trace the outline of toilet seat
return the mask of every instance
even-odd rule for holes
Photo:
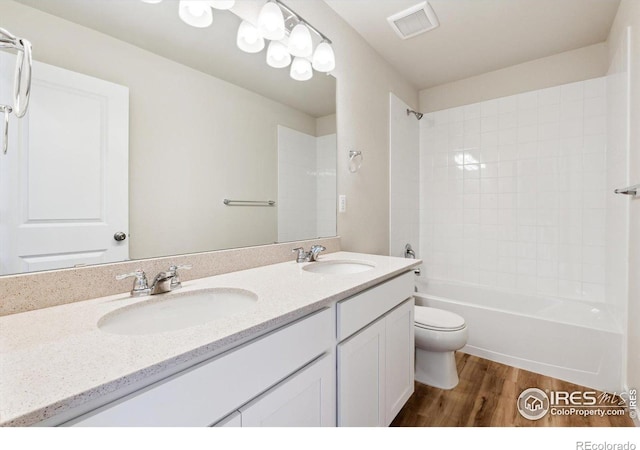
[[[460,316],[451,312],[435,308],[420,306],[415,306],[414,319],[416,327],[436,331],[458,331],[464,329],[466,326],[464,319]]]

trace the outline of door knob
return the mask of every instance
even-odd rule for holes
[[[125,240],[127,236],[126,233],[122,232],[116,232],[114,235],[114,240],[119,241],[123,241]]]

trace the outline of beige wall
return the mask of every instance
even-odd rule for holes
[[[277,235],[275,208],[242,208],[224,207],[222,198],[255,199],[277,198],[277,140],[276,125],[280,124],[314,135],[316,130],[315,118],[236,86],[105,35],[10,1],[0,1],[1,26],[20,36],[27,36],[33,43],[34,59],[126,86],[130,91],[130,257],[137,258],[185,253],[275,242]]]
[[[337,122],[336,119],[336,114],[320,117],[316,119],[316,132],[315,136],[318,137],[336,133]]]
[[[607,69],[607,48],[605,42],[524,63],[461,80],[445,84],[420,91],[419,96],[420,111],[425,113],[478,102],[577,81],[581,81],[606,75]]]
[[[335,74],[337,79],[338,155],[338,194],[347,194],[347,212],[338,214],[338,233],[342,238],[342,246],[344,250],[383,254],[388,254],[389,229],[389,91],[394,93],[413,108],[417,107],[417,89],[409,83],[374,51],[361,36],[337,15],[328,5],[321,1],[292,0],[285,2],[333,40],[337,63]],[[362,168],[354,175],[348,171],[348,152],[352,149],[362,150],[364,158]]]
[[[630,136],[629,179],[632,184],[640,182],[640,54],[638,50],[640,46],[640,2],[636,0],[622,0],[618,12],[610,33],[608,41],[610,45],[608,56],[611,61],[617,50],[616,46],[620,41],[627,27],[632,27],[631,36],[631,83],[630,90],[631,94],[630,105]],[[640,228],[640,199],[630,199],[630,205],[629,278],[628,328],[627,351],[627,387],[640,387],[640,279],[637,275],[640,271],[640,237],[637,232]]]

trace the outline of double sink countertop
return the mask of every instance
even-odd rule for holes
[[[312,273],[302,268],[310,263],[286,262],[184,282],[183,288],[171,293],[135,298],[125,293],[0,317],[0,426],[28,426],[80,407],[99,398],[116,398],[120,392],[132,391],[192,365],[270,330],[295,320],[418,266],[422,261],[401,258],[345,252],[337,252],[320,256],[319,261],[357,261],[374,265],[371,270],[350,274],[326,274]],[[212,288],[231,288],[251,291],[259,296],[256,305],[247,311],[175,331],[136,335],[113,334],[99,329],[98,322],[105,314],[136,303],[163,300],[173,295]]]

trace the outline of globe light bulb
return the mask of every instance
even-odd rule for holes
[[[276,3],[268,2],[262,8],[259,14],[258,21],[258,27],[264,38],[271,40],[279,40],[284,38],[285,34],[285,27],[284,18],[281,9]]]
[[[268,65],[275,68],[280,68],[287,67],[291,62],[291,56],[288,51],[286,46],[282,42],[278,41],[271,41],[268,48],[267,53],[267,58],[266,60]]]
[[[300,81],[306,81],[312,78],[313,72],[310,61],[304,58],[300,57],[295,57],[291,65],[290,73],[290,77],[295,80]]]
[[[299,57],[310,57],[312,54],[312,41],[309,29],[302,23],[298,23],[292,30],[289,37],[288,49],[291,55]]]
[[[249,53],[256,53],[261,51],[265,47],[265,42],[258,29],[250,23],[246,21],[242,21],[238,29],[236,44],[242,50]]]

